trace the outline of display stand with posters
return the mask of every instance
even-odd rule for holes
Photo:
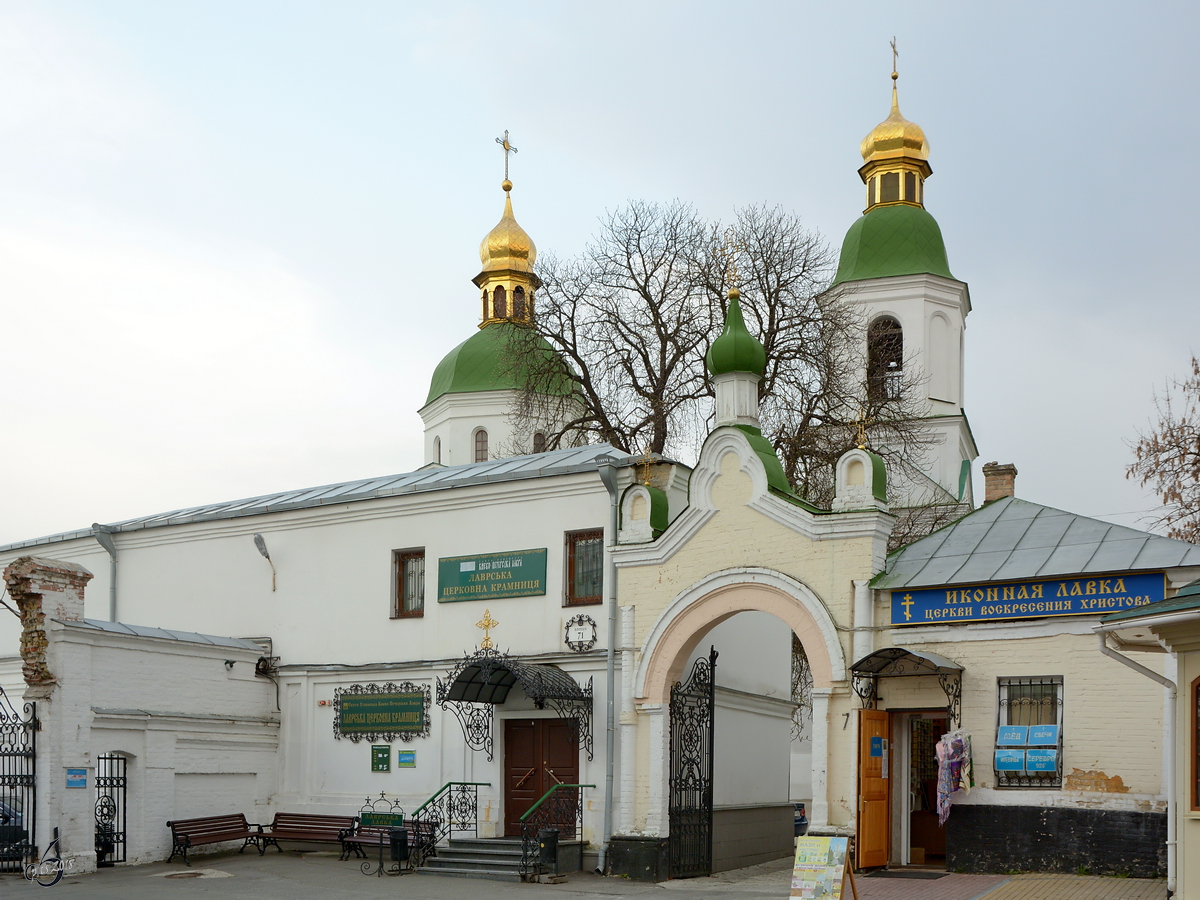
[[[797,838],[790,897],[805,900],[842,900],[844,886],[848,881],[854,900],[859,900],[848,858],[849,839],[845,837],[829,837],[806,836]]]

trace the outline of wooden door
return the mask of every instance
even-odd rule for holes
[[[856,844],[857,868],[885,866],[888,862],[890,819],[889,765],[890,761],[890,723],[888,711],[861,709],[859,719],[858,774],[859,792],[859,805]]]
[[[541,718],[522,720],[506,720],[504,740],[505,818],[505,835],[521,836],[520,818],[555,784],[577,784],[579,775],[577,733],[575,720]],[[564,840],[574,835],[560,835]]]

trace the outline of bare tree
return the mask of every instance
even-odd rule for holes
[[[712,394],[703,357],[724,322],[729,286],[739,285],[746,322],[766,349],[768,364],[759,388],[763,434],[774,444],[793,489],[811,502],[826,506],[833,496],[833,463],[856,442],[862,423],[873,449],[898,466],[919,464],[929,431],[923,425],[919,367],[907,364],[903,389],[886,392],[873,391],[866,380],[864,323],[854,307],[827,291],[836,256],[820,235],[803,227],[798,218],[777,208],[751,207],[738,211],[730,227],[704,221],[690,205],[678,201],[662,206],[637,201],[603,218],[599,235],[579,259],[565,261],[543,256],[539,270],[543,282],[533,328],[515,330],[509,349],[510,363],[526,385],[514,414],[525,428],[557,423],[546,435],[549,448],[591,440],[604,440],[627,452],[687,454],[702,438],[712,414]],[[573,391],[554,390],[567,379]]]
[[[1137,441],[1132,445],[1135,461],[1126,467],[1126,477],[1137,480],[1142,487],[1150,485],[1163,502],[1163,510],[1151,520],[1152,527],[1166,527],[1169,537],[1200,543],[1200,360],[1192,356],[1190,377],[1168,381],[1163,395],[1154,394],[1156,417],[1149,432],[1139,432]]]

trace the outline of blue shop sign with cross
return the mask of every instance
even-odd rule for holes
[[[985,584],[910,590],[897,589],[892,591],[892,625],[918,625],[973,621],[1007,620],[1056,616],[1096,615],[1147,605],[1165,598],[1165,578],[1162,572],[1154,572],[1042,580],[1005,584]]]

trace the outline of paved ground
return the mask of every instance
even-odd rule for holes
[[[355,863],[338,861],[336,854],[290,852],[282,854],[228,854],[197,858],[190,869],[178,863],[107,869],[92,875],[67,878],[47,890],[15,876],[0,876],[0,897],[43,896],[65,900],[310,900],[343,900],[378,897],[393,900],[532,900],[584,900],[588,898],[657,896],[661,900],[679,900],[679,896],[719,900],[759,900],[789,896],[790,862],[785,860],[707,878],[652,885],[582,873],[559,885],[530,885],[412,874],[393,879],[363,876]],[[859,900],[1165,900],[1164,881],[1052,875],[987,876],[952,874],[933,880],[867,877],[856,878]]]

